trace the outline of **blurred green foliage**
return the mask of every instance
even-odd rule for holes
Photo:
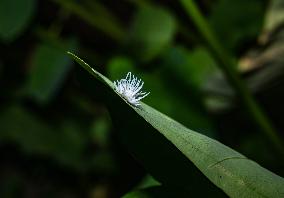
[[[69,43],[61,49],[57,47],[50,44],[43,44],[38,47],[36,51],[32,60],[30,74],[27,85],[28,92],[30,96],[35,98],[38,102],[43,103],[47,103],[55,94],[57,90],[61,87],[61,83],[63,83],[68,72],[71,68],[71,64],[70,60],[66,57],[64,49],[70,49],[74,50],[76,44],[74,39],[67,42]]]
[[[133,18],[133,21],[130,28],[129,36],[127,40],[128,46],[132,51],[134,56],[139,60],[144,61],[148,61],[152,59],[163,51],[170,44],[174,37],[176,30],[176,25],[175,20],[171,13],[165,9],[161,7],[155,6],[142,6],[138,10]]]
[[[144,90],[152,92],[143,101],[192,129],[204,133],[241,152],[275,173],[283,176],[283,161],[252,123],[249,117],[241,107],[239,101],[218,68],[218,64],[190,20],[188,20],[181,5],[175,1],[129,0],[125,1],[67,0],[0,0],[0,102],[0,134],[1,160],[0,179],[1,183],[0,197],[119,197],[132,190],[140,189],[125,197],[142,197],[141,192],[147,197],[164,197],[165,193],[173,197],[181,193],[173,184],[157,186],[156,182],[145,184],[148,188],[143,190],[138,187],[149,172],[149,163],[140,163],[124,141],[137,140],[136,134],[142,134],[147,129],[137,127],[137,131],[129,131],[129,137],[120,137],[120,130],[104,102],[102,89],[80,68],[74,67],[72,61],[66,56],[65,51],[76,52],[112,80],[121,79],[130,70],[145,81]],[[240,60],[244,55],[258,52],[269,45],[260,46],[258,41],[267,12],[271,13],[268,0],[257,1],[203,0],[196,1],[224,46],[235,60]],[[280,86],[284,82],[274,78],[270,83],[269,89],[260,87],[255,94],[280,132],[284,129],[281,119],[284,111],[281,103],[284,93]],[[138,145],[132,145],[137,146],[141,155],[149,154],[148,142],[143,142]],[[242,71],[245,78],[255,75],[259,70],[251,68],[248,73]],[[198,189],[207,195],[211,193],[211,187],[201,185]],[[200,174],[200,181],[207,181],[193,165],[191,174]],[[277,31],[281,32],[282,23],[278,22]],[[164,157],[162,151],[158,150],[153,152]],[[134,120],[130,117],[127,123],[134,124]],[[152,142],[161,140],[160,136],[153,139]],[[169,167],[175,163],[165,161]],[[266,80],[269,76],[264,76],[260,79]],[[277,6],[277,14],[282,7]],[[171,151],[174,156],[179,151]],[[191,180],[194,186],[196,177]],[[188,163],[181,160],[177,163]],[[272,67],[268,62],[267,67]]]
[[[257,37],[262,28],[263,18],[260,17],[264,10],[264,5],[261,1],[255,0],[250,1],[242,0],[237,1],[227,0],[219,0],[216,4],[212,9],[210,17],[210,21],[212,26],[216,31],[216,32],[219,37],[223,41],[223,45],[228,49],[236,52],[242,48],[245,43],[252,39]],[[241,12],[243,14],[238,14]]]
[[[34,14],[36,5],[36,0],[27,0],[23,1],[19,0],[1,0],[0,3],[0,39],[6,42],[9,42],[14,40],[15,39],[22,33],[26,30]]]

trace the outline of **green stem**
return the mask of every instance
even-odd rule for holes
[[[180,0],[180,1],[187,13],[194,23],[205,40],[207,42],[208,46],[219,63],[218,65],[223,72],[230,83],[235,89],[241,100],[253,119],[256,123],[267,136],[279,151],[284,155],[284,147],[281,138],[276,131],[272,125],[269,119],[262,110],[258,104],[255,100],[245,84],[237,72],[235,63],[229,54],[225,51],[207,22],[197,7],[193,0]]]
[[[118,23],[112,15],[103,5],[98,3],[99,2],[93,2],[92,6],[91,7],[96,10],[92,12],[91,12],[82,6],[78,4],[71,0],[52,0],[61,6],[65,9],[74,14],[75,14],[82,19],[92,26],[98,29],[106,34],[116,41],[120,42],[123,40],[124,36],[124,31],[122,27]]]

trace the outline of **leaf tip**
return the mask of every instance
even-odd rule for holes
[[[75,56],[72,52],[68,51],[66,51],[67,54],[71,56]]]

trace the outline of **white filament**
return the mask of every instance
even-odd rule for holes
[[[140,105],[139,101],[148,95],[150,92],[147,93],[145,92],[140,91],[145,83],[140,79],[139,79],[130,73],[132,72],[128,72],[125,79],[114,81],[114,85],[115,91],[121,95],[124,98],[131,104],[135,106],[139,106]]]

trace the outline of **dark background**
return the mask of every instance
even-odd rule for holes
[[[121,79],[130,70],[145,81],[144,90],[152,92],[143,101],[192,129],[214,138],[249,157],[268,169],[280,175],[284,175],[282,157],[273,150],[274,146],[255,124],[224,77],[215,58],[208,49],[208,45],[197,30],[188,16],[179,1],[161,0],[124,0],[120,1],[108,0],[100,1],[86,0],[0,0],[0,197],[92,197],[96,198],[119,197],[139,186],[159,185],[144,168],[143,163],[139,163],[119,139],[101,93],[92,82],[87,80],[89,76],[66,55],[66,51],[74,52],[96,69],[112,80]],[[284,58],[283,40],[284,8],[281,0],[201,0],[196,2],[229,55],[238,63],[237,69],[255,97],[277,130],[279,135],[283,138],[284,92],[283,88]],[[205,193],[208,189],[201,188]]]

